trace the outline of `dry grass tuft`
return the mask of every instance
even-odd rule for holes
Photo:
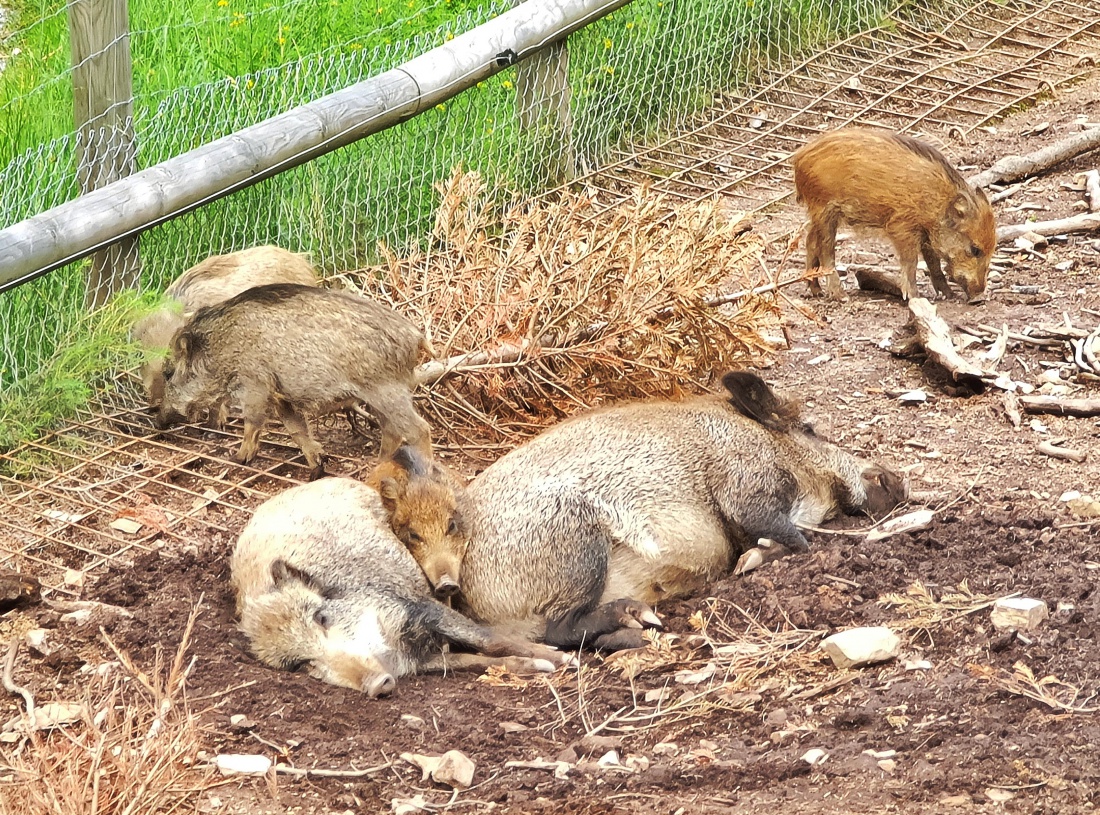
[[[957,590],[947,590],[938,598],[919,580],[911,584],[904,595],[893,593],[884,595],[877,602],[884,607],[897,609],[907,615],[908,619],[892,623],[892,627],[907,629],[929,629],[992,606],[1001,597],[974,593],[970,590],[966,580],[962,581]]]
[[[118,669],[91,674],[82,699],[83,716],[74,724],[49,731],[30,730],[15,744],[0,746],[0,815],[91,815],[99,812],[114,815],[148,815],[194,809],[193,798],[210,783],[208,772],[195,769],[200,746],[196,715],[189,710],[184,685],[191,666],[186,655],[197,610],[191,616],[180,645],[168,665],[159,653],[150,674],[141,670],[107,638],[119,661]]]
[[[1011,672],[991,666],[971,664],[967,667],[975,677],[989,682],[1007,692],[1037,701],[1060,713],[1083,713],[1090,714],[1100,711],[1100,706],[1088,705],[1096,697],[1090,696],[1082,700],[1082,690],[1052,675],[1037,677],[1027,665],[1021,661],[1016,661]]]
[[[429,331],[439,361],[424,368],[421,379],[435,391],[424,407],[431,421],[453,442],[467,445],[513,443],[566,416],[609,399],[649,397],[675,398],[702,390],[716,374],[765,359],[770,350],[760,333],[778,314],[773,295],[740,297],[722,306],[720,294],[764,283],[761,240],[715,202],[674,207],[665,199],[643,191],[633,200],[595,219],[592,199],[572,192],[553,202],[535,201],[500,212],[478,174],[457,170],[438,189],[442,199],[428,249],[401,258],[386,250],[385,265],[344,276],[346,283],[385,300]]]

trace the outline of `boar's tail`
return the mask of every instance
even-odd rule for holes
[[[783,433],[800,423],[799,406],[791,400],[781,399],[757,374],[746,371],[732,371],[723,376],[722,383],[729,393],[729,403],[741,414],[772,430]]]

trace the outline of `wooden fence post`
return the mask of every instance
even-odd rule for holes
[[[572,141],[571,92],[568,78],[569,56],[567,39],[564,38],[543,48],[517,65],[516,94],[521,145],[526,165],[533,170],[537,168],[535,176],[527,180],[539,186],[551,187],[571,180],[574,174],[574,157]],[[527,1],[513,0],[513,7]]]
[[[71,0],[67,6],[73,70],[72,76],[76,138],[76,171],[82,195],[131,174],[135,168],[135,147],[132,114],[132,68],[128,16],[128,0]],[[113,295],[126,288],[136,288],[140,273],[138,238],[134,236],[119,241],[92,255],[85,293],[85,306],[91,310],[102,305]]]

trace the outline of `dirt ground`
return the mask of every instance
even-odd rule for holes
[[[164,547],[86,587],[84,597],[128,608],[134,617],[109,622],[105,630],[140,664],[151,664],[157,645],[174,648],[192,605],[203,598],[191,651],[197,658],[188,683],[209,753],[261,753],[298,767],[338,769],[393,764],[365,778],[231,780],[198,795],[201,812],[390,812],[394,801],[421,795],[430,812],[711,813],[763,811],[782,806],[806,813],[953,811],[1090,813],[1100,801],[1100,714],[1100,619],[1100,519],[1081,520],[1061,497],[1068,491],[1100,492],[1100,419],[1027,415],[1013,428],[997,388],[968,398],[947,395],[940,376],[916,360],[895,358],[879,345],[907,319],[903,304],[886,296],[852,291],[847,303],[806,301],[817,319],[786,309],[791,346],[763,373],[781,391],[799,397],[818,432],[858,454],[909,471],[914,489],[936,493],[932,526],[872,544],[855,535],[811,532],[812,554],[773,562],[743,577],[725,579],[703,595],[659,608],[671,634],[660,657],[632,662],[584,655],[584,669],[541,679],[424,676],[402,679],[394,697],[378,700],[258,665],[234,627],[227,561],[233,536],[215,532],[184,548]],[[940,313],[952,324],[979,322],[1015,330],[1064,322],[1093,329],[1100,320],[1100,238],[1074,235],[1029,254],[1003,248],[996,258],[1001,278],[986,304],[940,303]],[[1076,131],[1078,120],[1100,121],[1099,78],[1067,95],[1018,114],[964,146],[940,136],[953,160],[982,169],[1004,154],[1027,152]],[[55,612],[33,608],[19,613],[48,628],[58,648],[50,657],[25,656],[17,675],[42,699],[77,694],[81,666],[110,658],[94,629],[59,625]],[[819,636],[863,625],[890,625],[902,636],[903,656],[891,663],[850,671],[837,670],[812,650]],[[1096,155],[1061,166],[995,206],[1001,223],[1069,216],[1082,194],[1063,188],[1096,163]],[[717,655],[700,638],[700,629],[714,643],[791,638],[808,644],[781,648],[749,673],[698,675]],[[397,757],[404,752],[437,754],[460,749],[477,764],[473,788],[454,795]],[[994,629],[985,600],[1014,593],[1043,600],[1051,615],[1037,630],[1018,636]],[[1010,343],[998,370],[1038,388],[1041,374],[1064,363],[1062,351]],[[894,267],[888,248],[859,238],[842,243],[839,260]],[[1036,443],[1051,438],[1089,455],[1084,463],[1052,459],[1036,451]],[[796,226],[801,214],[791,208],[759,220],[766,235]],[[507,768],[506,761],[561,761],[560,770]],[[1100,386],[1066,383],[1066,395],[1097,397]],[[928,401],[904,404],[896,394],[923,388]],[[866,519],[849,518],[833,527],[866,527]],[[4,719],[18,709],[7,697],[0,702]],[[911,598],[909,605],[882,602],[891,594]],[[1035,286],[1037,293],[1013,293],[1013,286]],[[824,760],[806,760],[810,750],[824,751]],[[598,763],[615,749],[617,764]]]

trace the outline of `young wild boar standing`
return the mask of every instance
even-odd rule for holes
[[[820,269],[829,296],[842,296],[842,286],[835,270],[836,229],[842,220],[855,227],[881,228],[895,246],[902,272],[901,289],[905,300],[916,296],[916,268],[919,255],[924,257],[935,290],[946,299],[953,294],[940,266],[946,264],[948,277],[963,288],[972,302],[983,297],[990,261],[996,246],[995,216],[983,191],[972,188],[938,150],[909,136],[881,131],[848,128],[822,135],[796,152],[793,161],[797,198],[806,206],[811,221],[806,239],[806,271]],[[818,294],[821,288],[815,281],[810,287]]]
[[[415,448],[403,444],[392,456],[379,462],[366,479],[366,483],[378,491],[384,509],[388,525],[420,565],[437,598],[451,597],[460,590],[461,565],[466,551],[468,536],[460,504],[463,492],[447,469]]]
[[[165,371],[165,395],[157,423],[163,428],[183,419],[194,420],[200,413],[226,401],[239,405],[244,417],[244,439],[235,460],[247,464],[257,455],[259,436],[269,412],[274,408],[313,469],[312,478],[323,476],[322,447],[311,435],[306,418],[366,404],[382,426],[381,456],[390,456],[404,440],[428,455],[431,449],[428,424],[415,411],[412,395],[415,384],[414,368],[426,342],[421,331],[390,308],[354,294],[290,284],[254,287],[219,305],[199,310],[174,337]]]
[[[569,661],[567,655],[541,645],[501,636],[433,599],[424,576],[413,557],[389,530],[377,491],[350,478],[327,478],[285,491],[260,506],[240,536],[231,559],[231,575],[241,627],[259,661],[284,671],[307,667],[311,675],[326,682],[362,691],[373,697],[392,692],[398,677],[417,672],[483,668],[500,663],[515,671],[551,671]],[[446,654],[442,648],[448,642],[481,652]]]
[[[467,490],[467,521],[472,533],[463,567],[463,598],[472,617],[563,648],[585,643],[611,649],[639,643],[640,623],[654,619],[638,612],[639,605],[683,595],[728,572],[740,552],[765,537],[796,551],[806,551],[809,545],[795,524],[816,524],[842,510],[884,514],[907,496],[904,480],[892,471],[863,461],[814,435],[799,422],[797,408],[780,400],[754,373],[734,372],[723,378],[729,397],[707,396],[681,402],[639,402],[600,410],[568,420],[501,458],[477,477]]]
[[[134,338],[141,343],[148,357],[141,370],[142,379],[151,407],[159,407],[163,400],[164,388],[164,350],[168,348],[175,333],[197,309],[218,304],[252,287],[278,283],[293,283],[310,286],[317,286],[316,274],[306,255],[293,253],[274,245],[265,245],[227,254],[212,256],[187,270],[169,286],[165,293],[170,302],[138,322],[133,329]]]

